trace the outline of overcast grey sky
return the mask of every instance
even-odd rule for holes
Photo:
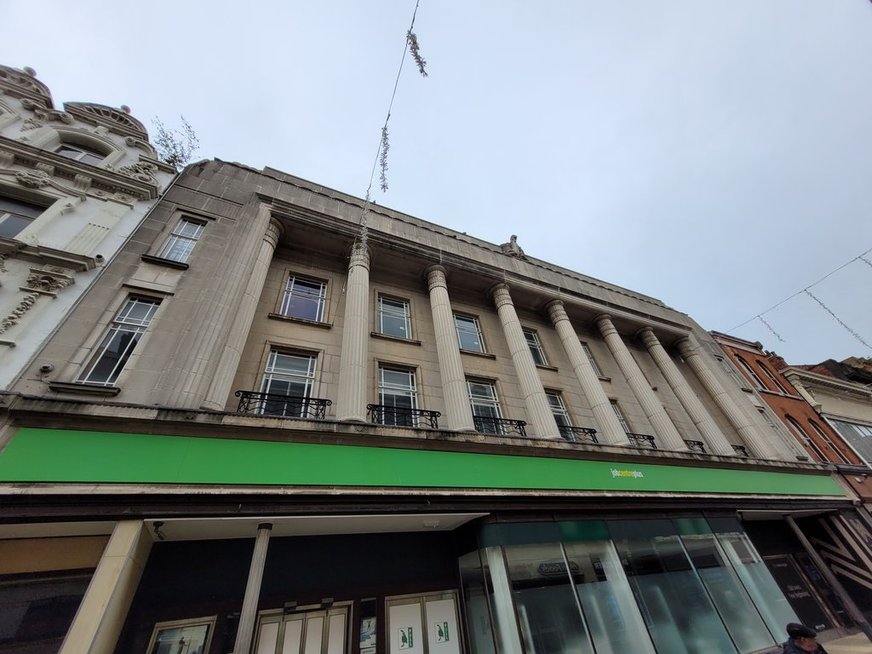
[[[560,2],[421,0],[415,29],[430,76],[424,80],[407,60],[390,123],[389,190],[373,194],[379,203],[498,244],[516,233],[525,253],[658,298],[695,318],[705,328],[727,332],[872,247],[872,3],[866,0],[612,0]],[[259,167],[267,165],[360,196],[364,195],[415,0],[226,2],[2,0],[1,63],[34,67],[59,102],[86,101],[129,106],[147,124],[155,114],[171,125],[181,112],[194,125],[202,144],[197,158],[216,157]],[[758,319],[731,333],[762,342],[794,364],[872,353],[802,293],[764,317],[786,342],[779,342]],[[872,266],[857,260],[811,290],[868,343],[872,343]]]

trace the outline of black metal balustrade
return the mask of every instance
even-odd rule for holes
[[[481,416],[474,416],[474,426],[479,433],[500,435],[507,436],[517,436],[526,437],[526,432],[525,428],[527,423],[525,421]]]
[[[737,456],[743,457],[745,458],[749,458],[749,453],[746,447],[741,445],[736,445],[732,445],[732,446]]]
[[[684,439],[689,451],[693,452],[702,453],[707,453],[703,442],[695,440],[690,440]]]
[[[642,449],[658,449],[654,437],[650,435],[631,433],[627,432],[627,436],[631,444],[636,447]]]
[[[394,426],[438,429],[438,419],[442,414],[436,411],[399,407],[385,405],[369,404],[366,409],[371,422],[376,424]]]
[[[326,414],[326,408],[332,404],[332,400],[310,397],[303,397],[245,391],[236,391],[235,396],[240,398],[237,409],[237,413],[309,419],[324,419]]]
[[[597,433],[597,429],[583,427],[579,427],[567,425],[557,426],[561,435],[565,440],[572,442],[584,442],[598,444]]]

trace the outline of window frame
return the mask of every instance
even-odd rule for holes
[[[378,334],[384,336],[406,340],[413,340],[411,314],[411,303],[408,299],[391,296],[386,294],[378,293],[377,298],[377,306]],[[385,330],[385,315],[389,317],[402,320],[406,335],[399,335]],[[385,311],[385,302],[401,305],[402,309],[402,315],[398,311],[392,315],[390,311]]]
[[[786,395],[790,395],[786,388],[776,377],[774,373],[769,370],[767,366],[760,361],[758,361],[757,364],[764,374],[773,384],[779,393]]]
[[[583,350],[587,356],[589,362],[594,372],[598,378],[602,379],[606,378],[605,374],[597,362],[588,343],[585,341],[579,341],[581,345]]]
[[[58,155],[67,159],[94,166],[99,166],[104,163],[109,154],[87,145],[66,141],[62,141],[54,148],[53,152]],[[74,151],[80,153],[76,156],[70,156],[60,151],[65,149],[69,151]]]
[[[313,396],[318,368],[318,353],[304,350],[297,350],[280,346],[270,345],[267,351],[267,356],[263,366],[261,374],[260,393],[283,396],[290,398],[294,397],[309,398]],[[282,371],[276,367],[277,359],[282,356],[286,357],[307,358],[308,363],[305,374],[296,374]],[[307,391],[302,395],[289,395],[285,393],[279,393],[269,390],[275,381],[285,381],[291,383],[302,383]],[[278,379],[283,376],[289,379]]]
[[[204,231],[207,224],[207,221],[186,215],[182,215],[177,221],[155,256],[163,259],[181,264],[186,264]],[[178,243],[191,243],[190,248],[183,252],[182,258],[170,256]],[[182,233],[180,233],[180,229],[186,224],[195,225],[200,228],[193,236]]]
[[[468,314],[453,312],[454,327],[459,349],[464,352],[468,352],[486,354],[487,352],[479,318]],[[471,329],[461,330],[458,321],[466,321],[474,327],[476,336],[478,337],[479,349],[472,349],[463,347],[463,340],[461,336],[461,331],[468,334],[472,333]]]
[[[137,347],[148,332],[162,303],[163,298],[149,296],[138,294],[129,294],[102,331],[102,336],[98,339],[75,378],[75,383],[87,386],[113,387],[120,377]],[[130,333],[138,337],[125,347],[124,352],[112,368],[105,381],[96,381],[90,378],[104,357],[116,335]],[[137,302],[154,305],[152,309],[147,313],[147,317],[137,321],[127,322],[127,315]],[[130,326],[134,329],[123,329]]]
[[[476,378],[466,378],[467,389],[467,393],[473,418],[477,417],[481,418],[501,420],[503,419],[500,400],[495,381]],[[473,384],[485,386],[491,390],[491,396],[488,398],[473,394],[472,387]],[[494,410],[494,415],[483,415],[476,412],[477,407],[489,407]],[[502,435],[502,430],[497,424],[494,431],[479,431],[483,433]],[[483,400],[477,402],[476,399]]]
[[[828,462],[828,458],[814,442],[796,418],[788,414],[784,414],[784,420],[787,425],[789,430],[795,437],[799,436],[800,443],[805,447],[812,450],[819,458],[821,462]]]
[[[0,193],[0,238],[14,239],[25,230],[46,211],[47,207],[11,196]],[[10,218],[16,219],[25,223],[22,227],[13,233],[5,236],[2,235],[2,225]],[[16,204],[28,209],[39,210],[39,212],[32,216],[32,217],[14,210],[14,208],[2,206],[7,202],[11,204]]]
[[[285,274],[285,282],[280,299],[277,314],[284,318],[319,323],[324,323],[326,310],[328,281],[291,272]],[[317,301],[316,318],[290,314],[289,310],[294,296],[307,301]],[[317,284],[321,286],[317,295],[310,294],[296,294],[292,287],[297,285],[297,281],[313,285]]]
[[[750,364],[743,357],[736,355],[735,357],[741,368],[745,370],[750,378],[749,380],[756,390],[770,390],[765,384]]]
[[[562,395],[559,391],[545,389],[545,394],[559,430],[562,427],[574,427],[572,419],[563,400]],[[561,418],[566,421],[561,424]],[[552,403],[552,398],[557,401]]]
[[[609,401],[619,423],[624,430],[626,434],[634,433],[631,428],[626,416],[617,399],[611,399],[610,397]]]
[[[748,381],[736,371],[735,367],[731,365],[728,358],[715,353],[714,358],[719,362],[721,366],[728,375],[741,390],[749,389]]]
[[[207,635],[203,645],[202,652],[208,652],[211,647],[211,643],[217,621],[217,615],[212,615],[199,618],[195,618],[158,622],[154,625],[147,649],[145,654],[151,654],[155,649],[159,632],[163,630],[188,627],[207,626]]]
[[[840,449],[836,447],[836,445],[832,439],[828,436],[822,427],[813,420],[809,419],[809,423],[812,428],[828,447],[841,459],[842,463],[850,465],[851,463],[844,455]]]
[[[548,367],[550,365],[546,356],[537,332],[535,329],[522,327],[522,331],[534,362],[538,366]]]

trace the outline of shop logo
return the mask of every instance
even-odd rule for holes
[[[551,576],[566,576],[566,564],[562,561],[546,561],[541,563],[537,567],[537,571],[540,576],[550,577]],[[569,565],[570,572],[574,575],[580,573],[580,568],[577,562],[570,560]]]
[[[625,470],[611,469],[611,476],[614,478],[644,478],[644,474],[640,471],[636,470]]]
[[[413,638],[413,627],[407,627],[405,628],[399,628],[399,649],[402,650],[406,649],[410,649],[414,647]]]
[[[439,623],[435,623],[435,634],[437,643],[442,643],[449,642],[450,639],[449,634],[448,621]]]

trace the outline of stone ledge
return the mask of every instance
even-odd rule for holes
[[[332,329],[333,323],[317,321],[293,317],[275,313],[269,313],[268,318],[275,320],[283,321],[307,325],[324,329]]]
[[[144,254],[140,256],[143,261],[154,264],[182,270],[188,270],[190,266],[186,263],[146,254]]]
[[[462,354],[484,358],[494,360],[496,359],[496,355],[490,353],[484,352],[480,352],[463,349],[462,348],[458,351]]]
[[[421,346],[422,342],[419,340],[414,339],[410,339],[389,335],[377,332],[370,332],[370,336],[376,338],[400,343],[404,343],[412,345]]]
[[[74,393],[86,395],[107,396],[117,396],[120,392],[122,388],[115,386],[107,386],[90,384],[52,381],[48,383],[50,390],[55,392],[70,393]]]

